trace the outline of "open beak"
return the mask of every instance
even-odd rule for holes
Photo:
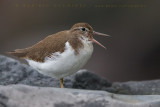
[[[109,38],[110,35],[105,34],[94,31],[93,30],[93,35],[106,36],[108,36]]]
[[[105,36],[109,36],[109,35],[97,32],[93,31],[93,35]],[[93,42],[106,49],[107,48],[93,38],[92,41]]]
[[[107,48],[93,38],[91,41],[93,42],[106,49]]]

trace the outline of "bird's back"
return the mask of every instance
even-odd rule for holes
[[[51,55],[53,53],[58,52],[56,51],[63,52],[64,50],[65,44],[69,39],[70,36],[66,33],[64,32],[67,32],[65,31],[61,31],[63,32],[59,32],[55,34],[47,36],[47,37],[36,44],[30,47],[22,49],[17,49],[11,52],[8,53],[12,55],[13,55],[19,58],[27,58],[33,60],[35,60],[39,62],[43,62],[45,57]],[[66,34],[64,36],[64,33]],[[62,38],[64,39],[61,39]]]
[[[47,36],[47,37],[36,44],[30,47],[23,49],[17,49],[14,51],[8,53],[15,56],[16,56],[16,57],[29,59],[39,62],[44,62],[45,58],[46,57],[50,57],[53,53],[58,52],[62,53],[63,51],[64,53],[65,47],[65,43],[68,41],[75,50],[75,53],[78,53],[78,51],[77,47],[81,48],[82,46],[83,48],[83,45],[79,39],[75,37],[73,38],[74,34],[72,37],[69,31],[67,29],[66,31],[62,31],[55,34],[53,34],[49,36]]]

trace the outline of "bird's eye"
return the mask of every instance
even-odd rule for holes
[[[82,31],[86,31],[86,29],[85,28],[81,28]]]

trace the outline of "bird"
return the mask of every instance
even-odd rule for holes
[[[10,54],[19,58],[21,58],[27,61],[30,66],[35,69],[40,73],[47,76],[54,78],[58,78],[60,83],[60,87],[64,89],[63,82],[63,78],[67,76],[71,75],[75,73],[79,70],[87,63],[91,56],[93,52],[93,43],[95,43],[106,49],[103,45],[93,38],[94,35],[109,36],[109,35],[101,33],[94,31],[92,27],[87,23],[83,22],[74,24],[69,30],[67,30],[61,31],[57,33],[48,36],[42,40],[35,44],[29,47],[22,49],[16,49],[13,51],[7,52]]]

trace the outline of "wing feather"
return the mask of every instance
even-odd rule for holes
[[[46,56],[50,56],[52,54],[56,52],[61,52],[61,53],[63,52],[65,47],[65,43],[70,39],[69,32],[65,31],[61,31],[63,32],[59,32],[55,34],[49,36],[42,40],[36,44],[30,47],[23,49],[17,49],[14,51],[8,53],[10,54],[20,58],[26,58],[34,60],[39,62],[43,62]]]

